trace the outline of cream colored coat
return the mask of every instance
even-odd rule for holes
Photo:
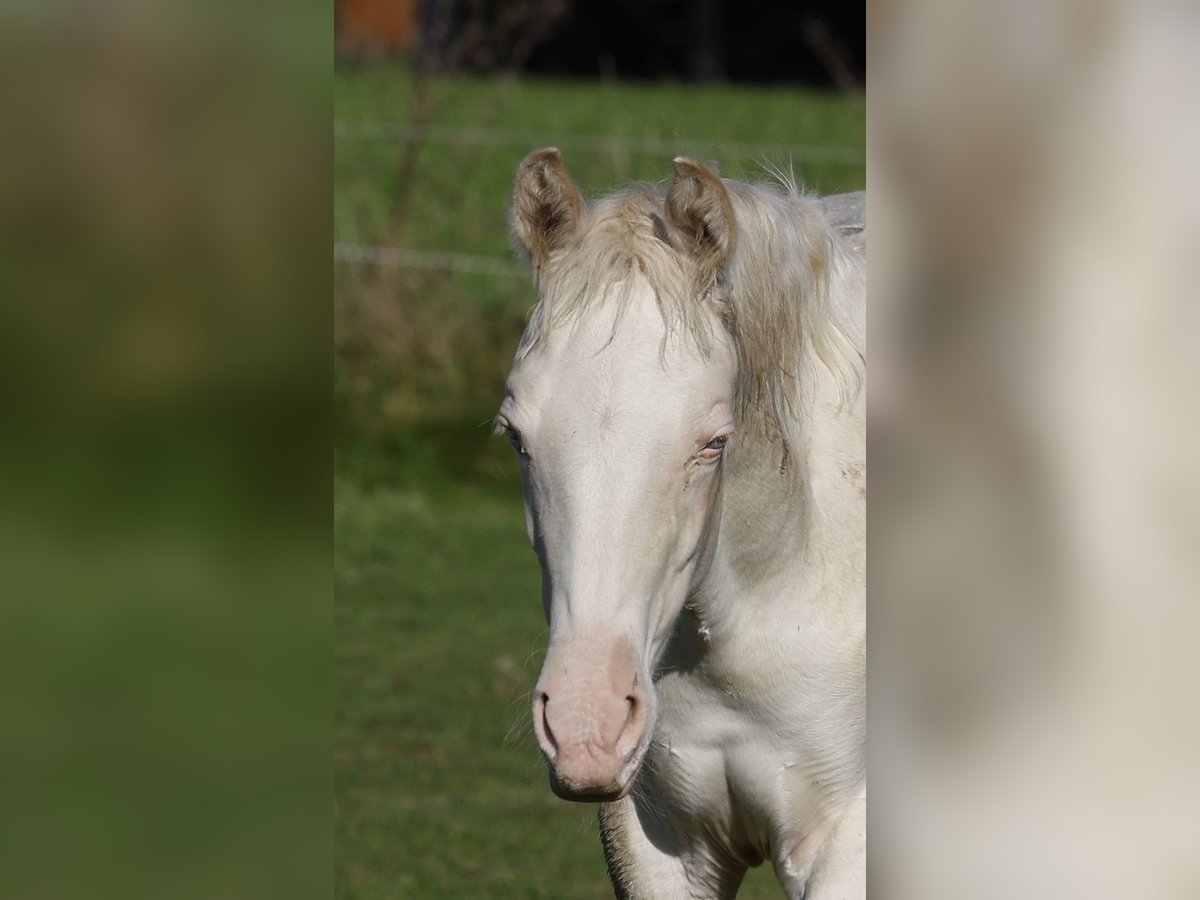
[[[497,424],[512,439],[521,461],[530,539],[542,562],[550,644],[534,697],[534,724],[555,791],[567,799],[599,801],[604,850],[618,897],[670,899],[732,897],[747,868],[769,860],[789,898],[865,897],[865,457],[863,396],[864,268],[860,252],[830,224],[823,202],[785,190],[722,181],[700,164],[680,157],[667,194],[643,188],[586,205],[554,149],[531,153],[518,171],[513,194],[513,234],[538,273],[539,302],[512,369]]]

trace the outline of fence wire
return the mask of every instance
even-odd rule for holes
[[[524,148],[553,145],[565,150],[610,151],[641,155],[662,155],[686,149],[693,154],[742,158],[789,158],[793,164],[814,163],[860,165],[865,162],[865,152],[857,148],[831,146],[698,140],[685,137],[636,137],[601,134],[517,131],[470,127],[457,127],[437,125],[414,126],[407,123],[376,120],[334,120],[334,137],[348,139],[414,139],[431,143],[453,143],[479,146]]]
[[[334,259],[339,262],[451,272],[457,272],[528,279],[530,275],[527,267],[507,258],[447,252],[421,251],[405,248],[334,243]]]

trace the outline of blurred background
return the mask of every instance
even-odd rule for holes
[[[535,295],[529,273],[510,248],[506,209],[512,174],[526,152],[556,144],[586,196],[595,197],[638,180],[665,181],[674,155],[687,154],[717,165],[726,177],[769,180],[769,167],[788,169],[809,189],[828,194],[865,187],[865,9],[835,2],[646,2],[344,0],[335,6],[334,161],[335,649],[336,878],[338,897],[611,897],[592,809],[553,798],[529,730],[529,692],[538,674],[545,637],[537,562],[525,538],[518,476],[508,443],[489,434],[511,358]],[[748,877],[743,896],[777,896],[770,867]]]
[[[222,3],[19,2],[0,5],[0,99],[6,118],[0,178],[0,767],[4,799],[0,827],[0,895],[5,897],[242,898],[329,896],[330,562],[329,206],[332,12],[324,3],[290,3],[285,16],[258,5],[234,15]]]

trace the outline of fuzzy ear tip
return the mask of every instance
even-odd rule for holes
[[[673,162],[674,170],[676,175],[681,175],[703,167],[695,160],[689,157],[680,155],[673,158]]]
[[[561,164],[562,160],[562,154],[558,147],[554,146],[548,146],[531,152],[526,156],[522,163],[523,167],[543,162],[547,162],[555,164]]]

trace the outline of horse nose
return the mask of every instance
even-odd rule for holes
[[[592,742],[602,746],[609,744],[614,752],[626,749],[622,746],[628,742],[621,739],[627,735],[633,736],[635,745],[637,735],[633,735],[631,727],[639,722],[643,701],[637,692],[627,695],[624,699],[624,714],[620,719],[620,726],[613,737],[611,724],[617,720],[610,715],[607,722],[599,721],[597,731]],[[542,749],[552,762],[557,756],[559,751],[559,743],[551,723],[550,706],[550,696],[544,691],[539,691],[535,700],[534,713],[535,729]],[[561,724],[576,724],[562,722],[564,715],[556,705],[555,712]],[[609,732],[612,740],[606,741],[604,732]],[[632,751],[633,747],[629,747],[625,755]]]
[[[542,750],[551,762],[556,758],[558,747],[552,730],[547,718],[547,713],[549,701],[549,696],[544,692],[538,692],[535,702],[533,714],[536,735]]]
[[[621,781],[624,770],[637,749],[645,729],[647,704],[640,691],[635,690],[623,696],[592,697],[585,701],[569,702],[565,695],[554,700],[546,690],[538,691],[534,703],[533,718],[538,741],[552,768],[552,780],[556,793],[569,799],[593,800],[610,798],[626,787]]]

